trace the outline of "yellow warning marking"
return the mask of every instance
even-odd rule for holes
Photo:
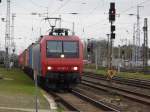
[[[108,70],[106,76],[107,74],[107,79],[112,79],[117,73],[117,71],[115,70]]]

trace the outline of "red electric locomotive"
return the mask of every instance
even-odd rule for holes
[[[27,68],[37,71],[38,78],[38,82],[42,84],[44,84],[49,87],[56,88],[62,87],[65,88],[71,88],[80,82],[83,69],[83,46],[81,41],[79,37],[71,35],[71,36],[68,35],[68,31],[67,29],[57,28],[58,29],[54,29],[48,34],[50,35],[41,36],[41,37],[37,43],[33,44],[27,49],[28,53],[26,52],[25,51],[26,55],[24,56],[28,57],[26,62],[28,62],[29,63],[24,65],[28,67]]]

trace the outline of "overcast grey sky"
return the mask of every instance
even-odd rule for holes
[[[101,39],[107,39],[106,34],[108,34],[110,30],[110,26],[108,18],[108,13],[110,2],[115,2],[116,4],[116,11],[118,15],[117,15],[115,24],[116,26],[116,34],[115,45],[122,44],[126,44],[125,39],[128,39],[127,43],[132,43],[133,26],[136,22],[136,16],[128,16],[130,15],[127,15],[132,13],[136,15],[137,5],[145,6],[140,8],[140,20],[141,28],[142,29],[144,21],[145,16],[146,17],[150,20],[150,0],[11,0],[11,13],[16,13],[15,22],[15,40],[17,49],[17,53],[20,53],[22,51],[39,37],[40,33],[40,27],[41,29],[41,34],[45,35],[46,34],[48,33],[49,26],[47,22],[43,21],[43,16],[47,16],[44,14],[48,11],[48,15],[51,17],[58,17],[60,14],[62,17],[62,27],[66,27],[72,29],[72,22],[75,22],[75,31],[76,35],[80,36],[80,38],[84,40],[88,38]],[[4,49],[5,27],[5,23],[1,21],[0,22],[0,45],[1,49]],[[0,18],[5,17],[6,17],[6,1],[8,0],[2,0],[2,2],[0,5]],[[31,15],[32,12],[40,13],[41,15],[42,16],[35,15]],[[141,43],[143,42],[143,34],[141,29]],[[78,13],[77,15],[73,15],[68,13]],[[149,46],[150,44],[150,38],[149,40]]]

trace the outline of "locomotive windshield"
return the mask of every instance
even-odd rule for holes
[[[79,46],[78,42],[70,41],[57,41],[53,40],[55,41],[47,41],[47,57],[54,58],[59,58],[61,54],[64,54],[65,58],[74,58],[78,57],[79,51]]]
[[[77,42],[63,42],[64,53],[76,53],[77,51]]]
[[[47,51],[51,53],[61,53],[62,51],[62,42],[60,41],[48,41],[47,44]]]

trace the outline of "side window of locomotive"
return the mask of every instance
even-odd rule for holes
[[[67,57],[77,57],[78,55],[78,51],[79,47],[77,46],[79,46],[78,42],[69,42],[71,41],[65,42],[64,40],[63,45],[63,49],[64,53],[66,56]]]
[[[47,56],[51,57],[55,57],[59,56],[60,53],[62,53],[62,41],[47,41]]]

